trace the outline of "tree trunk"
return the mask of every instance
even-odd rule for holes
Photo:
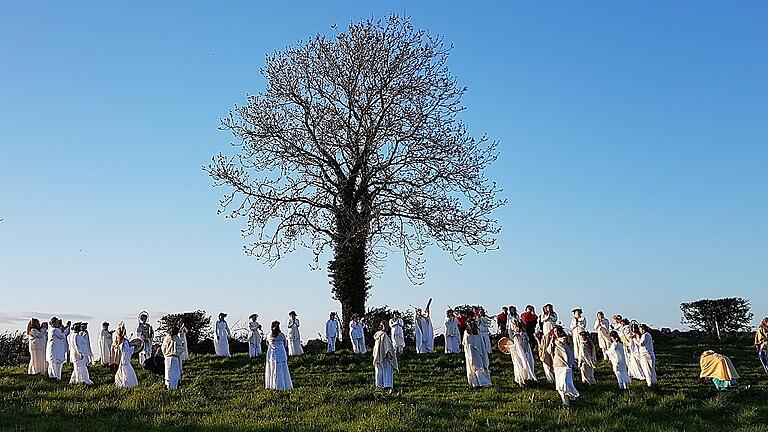
[[[370,287],[369,278],[367,270],[367,242],[368,222],[366,217],[355,211],[349,211],[337,215],[337,238],[334,244],[334,258],[329,263],[329,275],[334,298],[341,303],[341,312],[342,326],[340,330],[344,348],[351,345],[349,339],[349,325],[352,315],[356,313],[361,316],[366,312],[366,301]]]

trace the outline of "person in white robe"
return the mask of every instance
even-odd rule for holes
[[[579,335],[579,355],[577,359],[581,375],[582,384],[583,383],[590,385],[597,384],[594,375],[594,371],[596,360],[596,352],[594,345],[591,340],[588,332],[582,331]]]
[[[415,320],[416,346],[417,353],[430,353],[434,351],[434,331],[430,315],[430,309],[432,298],[429,298],[426,306],[423,310],[419,308],[415,308],[415,312],[414,316]]]
[[[375,385],[377,388],[392,389],[394,380],[394,372],[399,370],[397,354],[389,336],[386,321],[380,322],[379,330],[374,334],[373,362],[375,373]]]
[[[570,328],[572,339],[572,345],[574,349],[577,360],[579,359],[580,355],[580,350],[581,342],[580,333],[587,330],[587,319],[583,316],[583,312],[581,308],[577,308],[572,310],[573,316],[570,323]]]
[[[88,329],[88,323],[84,321],[81,325],[81,332],[85,339],[86,347],[87,351],[86,360],[86,364],[90,364],[94,363],[94,357],[91,344],[90,335]]]
[[[610,335],[611,343],[606,350],[605,353],[612,365],[613,371],[617,379],[618,385],[620,389],[629,389],[631,379],[628,374],[624,348],[619,334],[615,331],[611,331]]]
[[[481,307],[477,309],[476,318],[476,322],[478,333],[482,341],[484,347],[489,354],[491,353],[493,348],[490,337],[490,328],[492,324],[491,318],[486,315],[485,309]],[[508,321],[510,318],[508,315]]]
[[[476,388],[488,386],[492,385],[489,368],[489,358],[488,353],[477,331],[476,323],[471,320],[467,322],[467,328],[464,334],[463,342],[465,357],[465,363],[468,383],[471,387]]]
[[[555,387],[561,397],[563,405],[570,406],[571,402],[580,395],[575,387],[573,381],[573,367],[576,366],[576,360],[572,349],[568,342],[568,337],[562,327],[558,325],[554,329],[554,337],[550,345],[550,353],[553,359],[553,367],[555,378]]]
[[[64,341],[65,351],[65,362],[72,362],[72,359],[70,357],[70,341],[71,329],[72,325],[71,321],[67,321],[66,325],[62,327],[62,331],[65,337]]]
[[[334,353],[336,349],[336,343],[340,336],[340,325],[337,314],[335,312],[331,312],[325,326],[325,334],[327,341],[327,353]]]
[[[512,343],[510,350],[510,355],[513,362],[515,382],[521,387],[525,387],[527,381],[537,381],[535,374],[533,357],[530,344],[527,338],[525,327],[521,320],[516,316],[507,316],[511,323],[508,321],[507,325]]]
[[[647,325],[643,324],[637,327],[637,333],[635,333],[636,343],[638,347],[638,356],[641,368],[648,387],[654,386],[657,382],[655,353],[653,346],[653,341]]]
[[[178,355],[184,350],[182,343],[178,335],[180,330],[175,324],[169,327],[169,333],[164,339],[161,348],[164,358],[165,368],[165,372],[164,376],[165,384],[168,389],[177,389],[179,381],[181,377],[181,363]]]
[[[625,351],[625,356],[629,375],[632,379],[641,380],[645,380],[644,374],[640,365],[639,352],[639,347],[632,328],[632,325],[627,318],[623,318],[619,333],[623,343]]]
[[[92,385],[93,383],[90,379],[87,364],[88,358],[87,356],[90,351],[87,345],[86,335],[82,330],[82,323],[75,323],[70,339],[70,357],[73,361],[74,367],[70,380],[70,384],[81,384]]]
[[[248,324],[248,333],[249,355],[252,359],[253,358],[262,354],[262,342],[264,338],[262,326],[258,321],[258,314],[253,313],[249,317],[250,321]]]
[[[144,343],[144,347],[139,353],[139,364],[143,365],[147,359],[152,356],[152,342],[154,338],[154,329],[148,322],[149,315],[145,310],[139,313],[139,322],[136,331],[136,337],[141,339]]]
[[[291,311],[289,314],[289,318],[287,322],[287,326],[288,356],[296,356],[301,355],[304,353],[301,342],[300,327],[300,322],[295,311]]]
[[[104,322],[102,325],[102,329],[100,335],[99,343],[100,363],[107,366],[111,365],[116,363],[118,359],[113,358],[112,354],[113,342],[113,335],[114,331],[109,331],[109,322]]]
[[[609,321],[605,316],[603,311],[597,311],[596,315],[596,319],[594,325],[594,329],[597,334],[598,340],[598,347],[600,348],[604,360],[608,362],[607,356],[605,352],[607,348],[611,345],[610,334],[611,329]]]
[[[231,336],[231,331],[225,319],[228,314],[221,312],[218,317],[218,319],[215,324],[214,341],[215,355],[221,357],[230,357],[229,343],[229,339]]]
[[[397,353],[400,354],[403,352],[405,346],[404,331],[403,332],[404,324],[400,312],[396,310],[393,313],[393,315],[389,322],[389,325],[391,329],[391,338],[394,345]]]
[[[267,342],[268,346],[266,354],[265,379],[265,388],[277,390],[289,390],[293,388],[287,360],[286,346],[288,343],[286,337],[280,330],[280,325],[279,321],[273,321],[271,325],[271,330],[267,337]]]
[[[44,342],[43,352],[44,356],[45,364],[45,373],[47,376],[48,367],[48,363],[47,348],[49,332],[49,326],[48,322],[42,322],[40,331],[41,331]]]
[[[118,368],[114,379],[116,387],[121,388],[126,388],[138,385],[138,381],[137,376],[131,362],[131,358],[134,352],[126,337],[126,333],[125,322],[120,322],[114,334],[114,340],[113,345],[110,351],[111,357],[116,360],[118,364]]]
[[[554,310],[552,304],[548,303],[543,306],[542,310],[542,314],[539,321],[541,326],[541,330],[544,335],[549,335],[558,323],[558,315]]]
[[[30,361],[28,367],[28,375],[47,374],[46,359],[46,344],[45,335],[41,330],[41,326],[40,321],[36,318],[32,318],[27,325],[27,330],[26,334],[28,343],[28,347],[30,355]]]
[[[453,310],[454,309],[448,309],[446,313],[446,319],[444,324],[445,328],[445,353],[460,353],[460,332],[458,326],[458,321]]]
[[[537,342],[537,347],[540,361],[542,362],[542,368],[546,378],[549,383],[553,383],[555,381],[555,377],[553,367],[553,359],[549,350],[552,338],[554,337],[552,331],[548,334],[538,331],[535,335]]]
[[[62,329],[62,321],[54,316],[50,321],[50,324],[52,328],[49,333],[48,343],[46,349],[46,355],[48,363],[48,376],[57,380],[61,380],[61,375],[63,363],[65,362],[66,356],[65,354],[67,347],[65,343],[67,337]]]
[[[366,325],[361,320],[359,315],[355,313],[351,316],[349,333],[351,342],[352,342],[353,353],[358,354],[365,354],[367,351],[365,340],[365,333]]]

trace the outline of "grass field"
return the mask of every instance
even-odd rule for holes
[[[602,363],[596,374],[599,383],[591,389],[577,383],[582,395],[571,408],[561,407],[557,393],[540,375],[540,384],[523,390],[514,384],[510,358],[494,351],[492,361],[493,388],[473,390],[466,385],[462,356],[405,354],[401,360],[401,372],[395,376],[395,391],[391,394],[374,389],[371,355],[357,356],[347,353],[307,355],[289,360],[295,389],[286,393],[263,390],[264,357],[254,361],[241,354],[229,359],[195,355],[185,367],[181,389],[174,391],[164,389],[161,378],[138,369],[140,386],[132,389],[114,389],[110,373],[100,367],[91,367],[95,387],[73,386],[39,377],[26,376],[26,367],[0,368],[0,430],[7,431],[220,431],[305,430],[356,431],[482,430],[675,431],[715,430],[768,431],[768,378],[763,372],[748,339],[707,344],[657,343],[659,389],[649,389],[636,380],[629,391],[620,391],[607,364]],[[742,378],[738,388],[718,393],[711,383],[698,380],[698,364],[693,353],[711,348],[731,356]],[[66,366],[64,375],[68,378],[72,366]]]

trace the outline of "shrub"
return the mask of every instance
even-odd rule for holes
[[[28,344],[24,333],[18,331],[14,332],[5,332],[0,335],[0,366],[13,366],[25,363],[29,360],[29,353]]]
[[[213,334],[211,323],[211,316],[207,314],[205,310],[198,310],[196,311],[172,314],[168,314],[160,318],[157,333],[158,337],[162,337],[167,334],[171,325],[176,325],[183,320],[188,330],[187,336],[188,350],[194,353],[202,353],[211,352],[203,342],[207,339],[212,339]]]

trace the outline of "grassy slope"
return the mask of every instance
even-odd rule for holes
[[[228,431],[257,430],[400,430],[407,431],[482,428],[488,430],[561,430],[602,431],[617,430],[667,431],[724,429],[749,431],[768,430],[768,381],[747,339],[721,345],[657,344],[660,388],[652,390],[635,381],[628,392],[619,391],[608,365],[601,364],[597,373],[598,385],[590,389],[576,383],[582,394],[572,409],[561,408],[557,393],[545,381],[533,388],[521,389],[514,384],[510,358],[495,352],[492,358],[493,389],[471,390],[466,384],[462,356],[406,354],[401,360],[401,373],[395,376],[396,391],[391,395],[374,389],[370,356],[355,356],[349,353],[307,355],[289,360],[295,390],[286,393],[263,390],[263,357],[254,362],[242,354],[226,360],[208,356],[196,356],[186,365],[181,390],[167,391],[160,378],[139,370],[140,387],[132,389],[114,389],[111,375],[100,367],[92,367],[93,387],[74,386],[25,375],[26,367],[0,368],[0,430],[26,431],[99,430],[129,431],[178,430]],[[740,388],[718,393],[710,383],[698,381],[698,365],[693,353],[712,347],[731,356],[742,377]],[[71,365],[64,370],[68,378]]]

